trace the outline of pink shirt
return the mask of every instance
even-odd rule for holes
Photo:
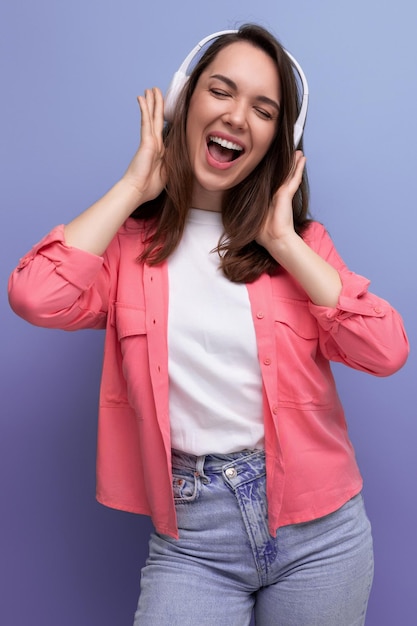
[[[168,286],[167,263],[152,268],[135,261],[141,251],[143,225],[130,218],[115,237],[102,258],[65,245],[62,226],[57,227],[21,259],[9,282],[10,303],[16,313],[35,325],[70,330],[85,328],[107,328],[100,396],[97,465],[97,500],[108,506],[151,516],[158,532],[178,537],[171,482],[167,336]],[[313,222],[304,235],[305,242],[339,271],[343,286],[337,307],[329,308],[314,305],[295,281],[285,271],[273,277],[266,275],[247,285],[257,342],[263,389],[269,527],[272,535],[279,526],[311,520],[334,511],[361,490],[362,481],[348,436],[344,414],[336,391],[329,360],[342,362],[354,368],[379,376],[391,375],[404,364],[408,354],[408,344],[400,316],[387,302],[368,292],[369,280],[349,271],[337,253],[326,231],[319,223]]]

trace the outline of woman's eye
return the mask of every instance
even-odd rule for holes
[[[219,97],[226,97],[230,94],[220,89],[212,88],[209,90],[214,96]]]
[[[272,119],[273,116],[267,110],[256,108],[256,111],[262,118],[267,119]]]

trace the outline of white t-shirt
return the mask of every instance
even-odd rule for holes
[[[170,414],[172,448],[196,455],[215,453],[224,454],[245,449],[263,448],[264,439],[262,404],[262,385],[255,334],[247,289],[245,285],[230,282],[219,269],[219,255],[213,251],[223,231],[221,213],[190,208],[184,233],[178,248],[168,259],[169,285],[168,345],[169,362]]]

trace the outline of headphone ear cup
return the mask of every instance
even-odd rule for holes
[[[188,81],[188,76],[182,71],[180,70],[175,73],[167,90],[164,101],[164,118],[168,123],[172,122],[174,115],[175,109],[177,105],[178,99],[181,93]]]

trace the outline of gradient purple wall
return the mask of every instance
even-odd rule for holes
[[[20,256],[52,226],[69,220],[100,195],[121,175],[138,141],[139,119],[135,96],[154,83],[165,89],[174,70],[186,53],[203,35],[253,19],[273,29],[302,64],[310,83],[311,99],[306,142],[314,216],[326,224],[350,268],[371,278],[373,290],[392,302],[403,314],[413,348],[417,336],[416,219],[415,179],[416,161],[416,8],[412,0],[392,2],[352,0],[348,3],[301,0],[295,3],[272,0],[256,3],[244,0],[181,3],[89,0],[23,2],[15,0],[0,7],[0,49],[2,59],[0,160],[1,192],[1,354],[0,521],[0,625],[5,626],[131,626],[150,525],[148,519],[106,509],[94,502],[96,415],[103,335],[87,331],[71,334],[30,327],[8,309],[5,293],[6,279]],[[367,626],[413,626],[416,622],[415,564],[417,559],[416,451],[417,426],[415,416],[416,359],[413,351],[406,367],[390,379],[376,379],[338,366],[335,370],[365,482],[365,496],[375,535],[376,573]]]

